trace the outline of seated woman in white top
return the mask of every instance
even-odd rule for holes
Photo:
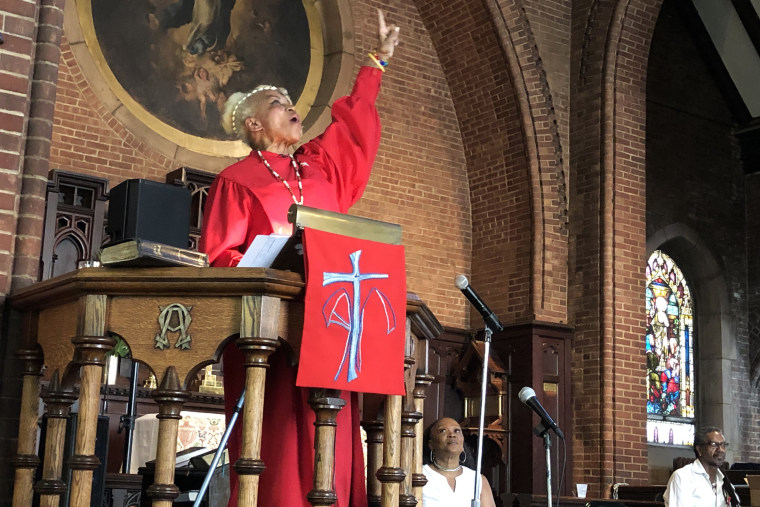
[[[465,460],[464,439],[460,425],[453,419],[444,417],[436,421],[425,431],[424,440],[429,452],[426,456],[430,461],[423,468],[423,472],[427,479],[427,483],[423,488],[423,507],[470,507],[474,495],[476,472],[462,464]],[[491,489],[487,479],[481,474],[481,484],[480,503],[481,507],[496,507]]]

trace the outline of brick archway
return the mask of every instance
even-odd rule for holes
[[[494,0],[479,2],[453,1],[441,9],[440,2],[417,0],[417,6],[438,54],[449,85],[459,121],[467,162],[473,225],[473,278],[505,321],[536,320],[567,322],[567,197],[561,145],[550,90],[529,22],[518,2],[498,2]]]

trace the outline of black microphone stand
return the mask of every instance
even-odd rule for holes
[[[539,437],[543,438],[544,446],[545,450],[546,470],[547,500],[547,507],[552,507],[552,489],[551,466],[551,439],[549,432],[550,427],[542,422],[533,429],[534,433]]]
[[[481,386],[481,393],[478,436],[478,445],[476,465],[476,472],[474,492],[474,497],[471,503],[471,507],[480,507],[481,483],[482,453],[483,455],[483,438],[485,417],[486,399],[486,394],[488,374],[488,368],[492,330],[486,322],[484,330],[484,352],[482,373]]]
[[[126,413],[120,417],[120,424],[117,432],[121,433],[122,430],[126,430],[124,445],[124,450],[122,466],[122,471],[126,474],[130,473],[130,469],[136,417],[139,363],[132,359],[130,382],[130,388]]]

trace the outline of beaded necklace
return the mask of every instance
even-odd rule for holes
[[[291,162],[291,164],[294,169],[298,185],[300,199],[296,199],[296,197],[288,182],[281,177],[269,164],[262,154],[260,150],[256,150],[256,152],[263,163],[273,176],[283,184],[290,194],[294,203],[297,204],[302,205],[304,201],[302,181],[298,165],[293,155],[289,155]]]

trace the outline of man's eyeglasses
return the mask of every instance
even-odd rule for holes
[[[709,442],[705,444],[711,448],[716,450],[719,448],[725,450],[730,446],[729,442]]]

